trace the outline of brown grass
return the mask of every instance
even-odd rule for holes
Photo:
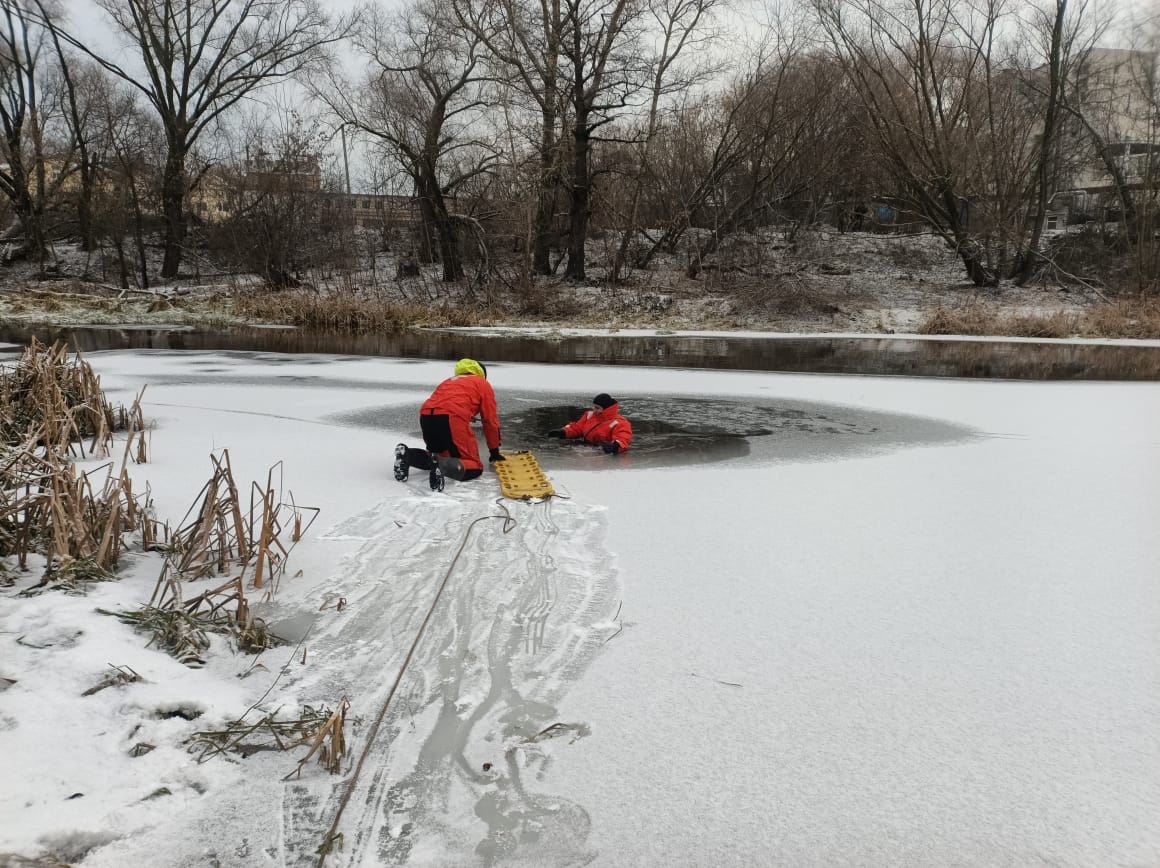
[[[0,853],[0,868],[72,868],[72,866],[57,860],[54,856],[46,855],[32,858],[10,853]]]
[[[415,326],[434,325],[467,326],[488,325],[494,321],[486,307],[475,304],[459,304],[447,299],[425,303],[412,301],[402,302],[360,297],[351,292],[341,292],[323,296],[309,292],[284,292],[253,295],[239,295],[234,298],[234,313],[244,318],[328,331],[340,331],[355,334],[396,332]]]
[[[1160,298],[1145,298],[1116,300],[1099,306],[1088,312],[1085,318],[1085,324],[1088,335],[1096,337],[1150,339],[1160,338]]]
[[[954,308],[939,307],[925,315],[917,329],[918,334],[1047,338],[1085,337],[1160,339],[1160,301],[1153,299],[1125,299],[1102,304],[1083,312],[1056,312],[1041,314],[1010,314],[990,308],[978,301],[971,301]]]

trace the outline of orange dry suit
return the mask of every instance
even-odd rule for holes
[[[485,437],[489,450],[496,450],[501,446],[500,426],[494,392],[481,365],[472,359],[462,359],[456,364],[454,376],[440,383],[420,409],[420,423],[427,448],[434,454],[459,458],[466,470],[482,471],[483,467],[471,422],[477,415],[481,418]]]
[[[601,411],[593,409],[588,411],[579,419],[564,426],[563,431],[566,438],[583,438],[587,443],[600,444],[613,442],[618,445],[618,452],[623,452],[628,449],[633,437],[632,425],[629,420],[619,414],[619,403],[612,403]]]

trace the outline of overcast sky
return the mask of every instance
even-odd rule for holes
[[[135,67],[133,55],[125,50],[124,38],[111,27],[106,16],[93,0],[65,0],[68,17],[66,27],[72,34],[95,50],[119,63],[130,73]],[[348,152],[353,192],[370,192],[368,160],[355,144],[349,143]],[[736,18],[733,23],[740,28],[739,36],[758,33],[769,24],[757,24],[762,19],[761,8],[777,5],[776,0],[753,0],[754,4],[748,18],[750,24],[740,24]],[[362,5],[366,5],[367,0],[320,0],[322,5],[336,14],[349,12]],[[295,99],[277,95],[270,89],[265,89],[259,99],[280,108],[271,110],[272,114],[285,115],[279,109],[295,105]],[[1119,24],[1123,24],[1125,17],[1121,14],[1126,8],[1121,0],[1101,0],[1099,11],[1102,15],[1113,9],[1119,9]],[[335,136],[331,155],[334,159],[337,173],[341,173],[342,148],[339,137]],[[406,0],[377,0],[381,5],[389,8],[402,5]],[[1102,42],[1110,46],[1125,42],[1109,34]],[[259,117],[261,113],[250,112],[249,118]],[[1157,6],[1157,0],[1153,0],[1153,7]]]

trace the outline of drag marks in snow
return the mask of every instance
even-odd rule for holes
[[[340,784],[317,778],[288,786],[284,800],[285,865],[317,865],[315,852],[330,827],[358,758],[369,751],[337,826],[345,846],[327,864],[361,867],[414,864],[587,864],[595,855],[586,844],[590,824],[584,808],[546,793],[552,753],[588,732],[582,721],[560,721],[555,710],[570,683],[578,678],[613,633],[620,591],[604,541],[604,510],[557,498],[537,504],[493,499],[482,489],[459,484],[442,495],[416,494],[401,502],[383,504],[332,529],[327,536],[365,539],[327,591],[347,599],[342,613],[325,613],[311,637],[315,666],[294,685],[303,697],[348,695],[352,700],[351,761]],[[372,745],[364,742],[428,613],[430,618]],[[448,583],[433,609],[432,604],[445,575]]]

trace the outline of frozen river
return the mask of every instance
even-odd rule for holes
[[[438,492],[392,480],[387,457],[396,441],[416,439],[416,407],[451,365],[414,359],[95,351],[88,358],[117,401],[145,391],[154,460],[132,471],[153,488],[159,510],[180,515],[205,478],[208,451],[228,446],[237,474],[259,477],[278,459],[298,502],[320,507],[322,519],[293,552],[292,570],[266,611],[272,618],[310,613],[309,652],[289,664],[266,704],[351,701],[350,756],[337,777],[311,766],[286,783],[289,758],[268,753],[196,768],[179,747],[156,758],[178,796],[145,806],[104,767],[85,791],[102,796],[37,813],[41,789],[0,802],[1,851],[90,825],[114,832],[81,866],[168,865],[555,866],[1142,865],[1160,864],[1160,499],[1160,383],[1030,382],[729,371],[623,365],[491,363],[507,448],[534,448],[561,496],[539,505],[501,500],[492,475]],[[545,441],[541,433],[605,390],[640,427],[629,454],[613,457]],[[240,713],[270,687],[276,671],[239,683],[229,655],[168,685],[174,695],[240,695],[218,714]],[[19,726],[0,732],[6,755],[31,748]],[[151,577],[115,591],[149,595]],[[317,849],[326,840],[343,843],[323,860]],[[134,761],[110,755],[123,777]],[[100,759],[74,759],[82,776]]]

